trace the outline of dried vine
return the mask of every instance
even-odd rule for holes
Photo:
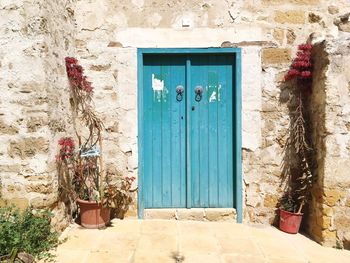
[[[83,69],[78,63],[77,59],[70,57],[65,58],[66,66],[66,70],[70,85],[70,94],[73,117],[73,125],[75,133],[77,137],[78,145],[78,149],[76,149],[73,138],[68,137],[62,138],[59,142],[60,148],[60,152],[57,159],[59,166],[59,172],[61,175],[61,182],[60,186],[71,199],[81,198],[82,199],[98,201],[103,193],[103,187],[104,175],[102,155],[102,137],[103,123],[96,114],[92,102],[93,88],[84,73]],[[86,127],[81,130],[80,126]]]
[[[291,117],[291,121],[289,137],[286,144],[285,154],[291,154],[296,160],[294,169],[290,168],[286,170],[289,174],[287,175],[289,179],[283,204],[285,209],[292,212],[300,213],[310,197],[310,192],[313,182],[312,162],[310,157],[312,150],[306,122],[307,116],[307,110],[305,106],[308,98],[311,93],[312,79],[312,71],[311,52],[312,46],[309,44],[299,45],[297,56],[293,61],[291,68],[285,76],[285,80],[291,84],[292,88],[292,96],[290,101]],[[293,171],[297,173],[294,176],[292,173]]]

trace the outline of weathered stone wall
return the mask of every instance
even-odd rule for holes
[[[348,17],[341,16],[350,11],[348,0],[290,0],[222,0],[174,0],[162,1],[140,0],[81,0],[72,3],[68,1],[45,1],[45,8],[38,1],[30,4],[24,1],[4,1],[0,4],[2,29],[7,29],[0,34],[5,37],[0,42],[8,44],[0,49],[1,66],[6,76],[0,75],[0,84],[7,89],[7,95],[1,99],[1,110],[5,111],[2,126],[3,180],[3,194],[8,197],[27,196],[31,203],[36,197],[45,198],[50,195],[38,193],[39,189],[24,189],[35,174],[46,175],[44,182],[57,182],[54,177],[54,155],[59,134],[69,133],[68,112],[67,84],[63,63],[64,55],[75,55],[84,67],[95,88],[95,104],[104,121],[106,128],[104,135],[104,157],[109,171],[118,175],[137,175],[138,152],[137,145],[137,64],[136,52],[138,47],[220,47],[224,41],[226,46],[235,45],[242,47],[243,141],[244,221],[265,223],[274,221],[277,204],[281,195],[281,166],[284,145],[288,134],[289,114],[286,102],[286,92],[283,88],[283,78],[299,43],[305,42],[311,33],[316,32],[320,38],[326,34],[336,36],[340,33],[349,31]],[[20,106],[10,98],[21,98],[21,95],[27,99],[31,96],[48,99],[42,109],[38,102]],[[30,78],[38,83],[35,92],[21,91]],[[22,51],[38,42],[45,44],[43,50],[37,47],[31,56]],[[312,218],[321,219],[318,201],[311,206]],[[40,12],[46,14],[44,23],[33,14],[37,3]],[[25,176],[22,171],[30,161],[38,164]],[[328,167],[329,160],[322,162],[322,156],[326,151],[322,149],[316,153],[323,166]],[[314,114],[317,121],[325,111],[320,103],[319,111]],[[23,26],[28,24],[25,36],[19,33]],[[31,32],[40,28],[45,24],[43,33]],[[310,231],[319,238],[317,226]],[[341,223],[335,216],[333,228]],[[33,117],[31,124],[27,127],[28,117]],[[319,179],[321,189],[326,181]],[[135,215],[136,205],[129,213]],[[37,21],[32,27],[27,21]],[[14,54],[21,49],[21,57]],[[314,133],[317,138],[322,132],[318,131]],[[315,141],[321,147],[324,142]],[[29,105],[34,112],[28,112]],[[23,70],[27,66],[31,71]],[[44,95],[40,95],[40,86]],[[315,225],[322,225],[319,220]],[[321,235],[319,241],[325,240]],[[18,123],[21,118],[26,120]]]
[[[314,59],[316,64],[315,71],[314,91],[312,98],[312,115],[314,119],[314,123],[321,123],[314,130],[314,140],[316,143],[318,166],[318,178],[313,197],[313,210],[311,214],[316,224],[310,224],[311,230],[317,240],[331,246],[342,246],[350,250],[350,179],[349,175],[350,165],[349,159],[350,153],[350,82],[350,70],[348,66],[350,55],[350,37],[345,35],[337,38],[328,38],[315,46],[314,55]]]
[[[0,104],[0,118],[1,162],[0,166],[2,203],[7,200],[24,208],[29,205],[35,208],[51,207],[55,214],[54,223],[60,228],[64,227],[67,222],[64,215],[64,205],[58,201],[58,192],[55,159],[58,137],[70,130],[69,115],[69,90],[65,71],[64,58],[69,53],[73,53],[72,48],[74,25],[72,18],[73,12],[69,8],[71,1],[0,1],[0,36],[0,65],[1,69],[0,82],[2,93]]]
[[[305,0],[283,1],[274,0],[252,1],[154,1],[147,0],[120,1],[78,1],[76,8],[77,34],[76,45],[77,53],[96,87],[96,106],[103,115],[110,133],[105,135],[108,142],[106,158],[111,169],[123,175],[131,174],[137,176],[137,100],[136,47],[216,47],[227,41],[243,48],[243,169],[245,201],[245,220],[251,222],[272,222],[275,217],[275,209],[281,195],[281,165],[289,121],[289,113],[281,92],[284,73],[288,68],[297,45],[305,41],[311,33],[317,32],[321,35],[332,34],[337,36],[339,29],[346,30],[345,22],[340,26],[339,17],[349,9],[348,1],[333,1]],[[188,23],[188,27],[183,27],[184,18]]]

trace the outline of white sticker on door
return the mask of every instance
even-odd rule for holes
[[[152,75],[152,89],[155,91],[163,91],[164,89],[164,80],[157,79],[153,73]]]

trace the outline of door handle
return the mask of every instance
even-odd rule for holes
[[[176,87],[176,94],[177,92],[176,99],[178,101],[182,101],[183,97],[184,89],[184,87],[180,85]]]
[[[202,98],[203,89],[202,86],[196,86],[195,91],[195,99],[198,103]]]

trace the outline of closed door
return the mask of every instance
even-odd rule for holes
[[[148,55],[144,57],[143,81],[144,97],[144,135],[144,202],[145,208],[217,207],[233,207],[233,114],[232,110],[233,72],[233,56],[214,54],[199,55]]]

